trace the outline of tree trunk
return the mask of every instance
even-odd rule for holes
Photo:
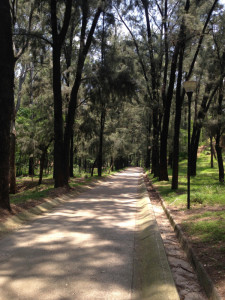
[[[176,95],[176,110],[174,128],[173,150],[173,161],[172,166],[173,164],[172,183],[172,189],[176,190],[177,188],[178,190],[178,185],[179,165],[179,148],[180,132],[181,116],[182,108],[184,97],[184,91],[182,91],[181,86],[182,79],[183,63],[184,48],[184,44],[182,48],[180,51],[179,61],[178,72],[177,84]]]
[[[213,158],[214,154],[213,143],[212,135],[210,135],[210,146],[211,160],[211,165],[210,163],[212,169],[213,167],[214,169]]]
[[[160,157],[159,180],[163,180],[167,181],[169,180],[168,176],[167,163],[167,147],[168,133],[170,117],[170,112],[173,95],[174,86],[175,82],[177,67],[177,61],[180,50],[183,51],[185,44],[186,32],[185,17],[183,17],[176,45],[173,53],[171,65],[169,84],[167,93],[164,105],[164,110],[163,123],[160,141]],[[185,7],[185,12],[188,13],[190,5],[190,1],[186,0]]]
[[[38,184],[41,185],[42,181],[43,173],[45,162],[45,160],[47,152],[47,147],[45,147],[42,151],[41,157],[40,160],[40,167],[39,180]]]
[[[221,125],[220,120],[223,110],[222,111],[223,93],[223,84],[221,83],[220,91],[218,101],[218,113],[219,119],[217,131],[216,138],[216,144],[215,149],[216,147],[218,165],[219,171],[219,180],[222,184],[224,181],[224,170],[222,154],[222,148],[220,147],[221,129]]]
[[[114,160],[112,156],[111,155],[110,165],[109,172],[107,173],[109,173],[114,170]]]
[[[34,176],[34,159],[32,154],[29,158],[29,171],[28,172],[29,176]]]
[[[102,11],[101,7],[99,6],[95,14],[88,36],[85,44],[85,34],[87,25],[88,17],[88,8],[84,1],[83,11],[83,15],[81,32],[80,43],[79,56],[78,58],[76,74],[74,84],[72,88],[68,110],[67,121],[65,129],[64,140],[64,151],[63,155],[64,159],[64,173],[65,183],[68,183],[69,171],[69,161],[70,139],[74,123],[77,101],[78,92],[80,87],[83,69],[87,54],[91,45],[95,29],[97,25],[98,20]]]
[[[167,181],[169,180],[168,176],[167,161],[167,146],[168,134],[170,115],[170,110],[173,96],[173,92],[176,74],[177,64],[177,60],[179,52],[180,46],[180,42],[182,41],[179,41],[176,46],[174,52],[171,65],[170,80],[164,110],[163,123],[161,135],[160,140],[160,161],[159,176],[159,180],[162,181],[164,180]],[[181,32],[178,40],[182,39]],[[184,32],[184,29],[181,30],[183,36]]]
[[[57,7],[57,0],[51,0],[50,4],[51,10],[51,21],[53,45],[52,57],[53,59],[53,84],[54,106],[54,173],[55,187],[62,187],[68,183],[68,175],[66,179],[64,173],[64,166],[63,131],[63,125],[62,104],[61,81],[61,65],[60,61],[61,57],[61,49],[65,39],[69,24],[71,15],[72,0],[67,0],[63,23],[60,33],[58,33]],[[68,169],[69,167],[69,160],[68,162]],[[69,157],[69,151],[68,154]]]
[[[155,108],[153,111],[153,136],[152,155],[152,169],[151,173],[154,174],[154,177],[158,177],[159,175],[159,130],[160,132],[159,112],[158,108]]]
[[[60,56],[60,49],[57,49],[57,46],[53,47],[53,83],[54,105],[54,170],[55,188],[64,186],[65,180],[64,182],[63,165],[63,126],[62,107],[61,84],[61,79]]]
[[[147,146],[146,151],[145,164],[145,168],[149,169],[150,171],[151,150],[150,141],[151,129],[151,125],[152,125],[150,114],[149,116],[147,130],[147,132],[146,139],[147,137],[146,148]]]
[[[199,144],[200,136],[201,132],[201,128],[197,128],[196,125],[194,125],[192,135],[192,137],[190,149],[190,176],[196,176],[197,160],[197,156]]]
[[[91,177],[93,177],[94,170],[97,160],[98,159],[96,159],[93,164],[91,170]]]
[[[103,106],[103,109],[101,113],[100,130],[99,141],[99,145],[98,162],[98,176],[101,177],[102,175],[102,169],[103,153],[103,138],[105,122],[105,110]]]
[[[10,145],[10,128],[13,110],[14,102],[13,85],[14,87],[14,59],[12,41],[12,36],[11,17],[9,1],[7,0],[0,0],[0,40],[1,44],[0,51],[0,105],[1,108],[0,111],[0,155],[0,207],[4,209],[11,210],[10,206],[9,195],[9,167]]]
[[[222,151],[222,147],[220,147],[219,143],[219,139],[217,135],[216,142],[216,146],[215,146],[217,154],[217,158],[219,171],[219,180],[222,184],[224,181],[224,169],[223,162]]]
[[[73,132],[72,132],[70,144],[70,159],[69,174],[72,179],[74,176],[73,170],[74,158],[73,142]]]

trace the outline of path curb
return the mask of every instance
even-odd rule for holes
[[[65,194],[60,197],[59,197],[52,199],[45,200],[42,204],[38,205],[7,219],[4,223],[0,223],[0,237],[1,237],[10,232],[17,229],[26,222],[32,220],[39,215],[49,211],[60,204],[66,201],[65,197],[69,194]]]
[[[180,226],[176,223],[171,214],[165,202],[158,191],[157,192],[157,193],[159,197],[161,204],[166,214],[166,215],[170,222],[182,247],[186,254],[196,273],[199,281],[204,289],[206,294],[209,299],[210,300],[222,300],[222,299],[218,293],[211,279],[201,262],[200,263],[193,249],[190,245],[188,239],[185,237],[183,232]],[[143,174],[148,180],[149,183],[150,181],[148,177],[147,174]],[[152,186],[157,190],[157,188],[151,183]]]
[[[139,280],[139,286],[135,289],[139,291],[139,296],[134,299],[151,300],[160,300],[164,299],[171,300],[176,300],[180,299],[177,290],[168,261],[164,246],[152,206],[144,181],[143,176],[141,176],[139,180],[138,189],[138,195],[136,223],[137,233],[136,232],[135,244],[136,262],[134,266],[136,275],[134,282],[136,286],[136,280]]]

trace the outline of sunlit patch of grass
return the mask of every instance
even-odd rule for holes
[[[12,195],[10,195],[10,203],[15,204],[24,203],[30,200],[37,200],[41,198],[47,197],[49,191],[54,189],[52,188],[54,187],[50,188],[49,186],[45,188],[47,189],[42,190],[38,190],[38,189],[30,191],[31,190],[25,191],[23,192],[18,194]]]
[[[185,230],[186,231],[187,231],[189,235],[193,236],[193,235],[201,240],[201,241],[206,242],[215,243],[219,241],[224,242],[225,240],[225,220],[224,213],[223,211],[223,216],[217,217],[214,219],[215,216],[211,215],[212,220],[205,220],[203,217],[203,220],[199,220],[195,222],[187,222],[183,225]]]
[[[195,207],[205,205],[225,205],[225,184],[219,182],[218,177],[218,168],[215,162],[214,168],[210,168],[210,164],[209,157],[201,154],[197,162],[197,174],[195,177],[191,177],[191,205],[194,205]],[[175,192],[171,190],[171,182],[172,180],[171,175],[172,171],[169,169],[169,177],[170,181],[164,181],[160,182],[150,174],[148,175],[153,183],[158,189],[166,202],[170,203],[174,203],[175,198],[176,205],[186,206],[187,197],[185,195],[187,192],[187,159],[179,163],[179,188]]]
[[[207,242],[211,243],[213,245],[218,243],[223,245],[225,241],[225,184],[219,182],[218,167],[215,161],[214,168],[210,168],[210,160],[208,155],[201,154],[197,162],[197,174],[195,177],[191,177],[191,191],[190,195],[192,214],[187,214],[185,219],[182,223],[183,228],[190,236],[194,237],[196,241]],[[185,211],[187,206],[187,160],[185,160],[180,162],[179,167],[179,188],[175,191],[171,191],[171,170],[169,170],[169,181],[160,182],[150,174],[148,175],[153,183],[155,185],[165,201],[169,206],[174,207],[179,210]],[[220,251],[224,252],[223,246]]]
[[[207,211],[203,213],[198,214],[197,217],[199,219],[211,218],[215,218],[224,219],[225,221],[225,215],[223,210],[219,210],[221,211]],[[196,215],[189,217],[188,220],[194,220],[196,219]]]

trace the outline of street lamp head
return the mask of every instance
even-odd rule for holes
[[[196,81],[185,81],[183,85],[186,92],[187,93],[191,93],[195,91],[196,89],[196,85],[197,87]]]

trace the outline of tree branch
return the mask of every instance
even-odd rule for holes
[[[214,10],[216,5],[218,2],[218,0],[215,0],[209,12],[205,23],[200,37],[199,40],[197,48],[192,62],[187,76],[186,75],[186,80],[190,80],[188,79],[190,78],[198,55],[202,44],[205,32],[209,22],[212,14]]]

